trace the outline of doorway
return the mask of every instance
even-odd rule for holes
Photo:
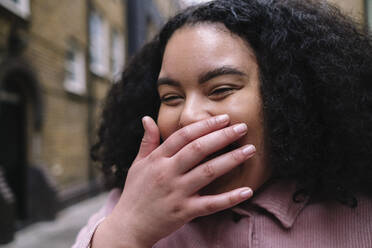
[[[27,200],[27,191],[26,187],[27,183],[27,178],[26,129],[27,125],[26,120],[26,100],[21,88],[21,84],[15,81],[7,80],[3,82],[0,94],[0,165],[3,169],[7,182],[15,198],[15,217],[20,220],[24,220],[28,217],[27,214],[26,204]]]

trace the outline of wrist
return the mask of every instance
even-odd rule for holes
[[[115,219],[110,216],[103,221],[98,227],[92,239],[91,248],[104,248],[108,247],[113,248],[151,248],[152,246],[151,244],[147,244],[141,239],[141,235],[136,235],[136,232],[128,226],[123,225],[121,221],[121,223],[117,223],[117,219]]]

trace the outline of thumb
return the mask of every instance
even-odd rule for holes
[[[160,145],[160,134],[158,126],[152,118],[148,116],[146,116],[142,118],[142,121],[143,125],[145,132],[144,130],[144,135],[142,139],[138,154],[135,160],[138,160],[143,158],[147,156]]]

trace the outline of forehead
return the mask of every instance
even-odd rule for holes
[[[201,73],[205,71],[212,70],[216,68],[227,66],[249,71],[249,68],[256,64],[256,60],[252,49],[247,42],[238,36],[232,33],[222,24],[201,23],[201,24],[192,25],[185,26],[179,29],[172,35],[167,44],[164,52],[161,70],[158,77],[176,77],[179,75],[186,75],[190,77]]]

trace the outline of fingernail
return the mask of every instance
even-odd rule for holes
[[[145,124],[147,116],[143,116],[145,117],[142,117],[142,122],[144,128],[145,126]]]
[[[233,128],[236,133],[242,133],[246,131],[247,129],[247,128],[246,124],[242,123],[242,124],[237,125]]]
[[[252,196],[253,195],[253,191],[251,189],[247,188],[248,189],[244,189],[241,193],[240,191],[240,196],[243,198],[247,198]]]
[[[216,117],[216,122],[218,123],[222,123],[228,121],[229,117],[227,114],[222,114],[224,115],[220,115]]]
[[[253,145],[249,145],[245,147],[244,147],[242,151],[244,155],[249,155],[255,152],[256,150],[255,146]]]

